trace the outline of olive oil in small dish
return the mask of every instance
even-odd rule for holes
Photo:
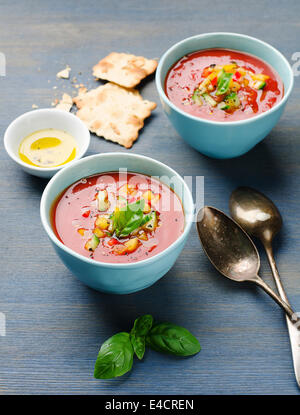
[[[33,132],[25,137],[21,142],[19,148],[19,156],[22,161],[30,165],[43,168],[51,168],[63,165],[75,159],[78,148],[76,141],[73,136],[62,130],[49,128]]]

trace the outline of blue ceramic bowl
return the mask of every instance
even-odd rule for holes
[[[113,153],[107,153],[90,156],[75,162],[57,173],[48,183],[42,195],[40,209],[42,223],[57,253],[65,265],[85,284],[99,291],[120,294],[130,293],[141,290],[153,284],[170,270],[183,248],[188,236],[193,221],[194,213],[193,199],[190,190],[181,176],[168,166],[151,158],[135,154]],[[63,190],[79,179],[102,172],[118,171],[120,167],[125,168],[129,171],[141,173],[151,176],[159,177],[161,181],[170,185],[182,200],[185,216],[185,229],[181,236],[165,250],[150,258],[133,263],[119,264],[98,262],[78,254],[59,241],[52,228],[50,218],[50,210],[53,203]]]
[[[221,159],[237,157],[247,152],[266,137],[279,120],[293,87],[293,72],[288,62],[280,52],[268,44],[255,38],[244,35],[232,33],[209,33],[195,36],[185,39],[171,47],[161,58],[156,73],[156,85],[163,108],[172,124],[185,141],[198,151],[208,156]],[[284,84],[285,93],[282,101],[266,112],[245,120],[226,122],[219,122],[198,118],[182,111],[169,100],[164,91],[164,83],[167,74],[172,65],[185,55],[200,50],[210,48],[224,48],[237,50],[254,55],[265,61],[277,71]]]

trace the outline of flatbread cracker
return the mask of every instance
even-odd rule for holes
[[[63,110],[69,112],[71,109],[73,105],[73,100],[71,96],[65,93],[64,93],[62,98],[58,103],[56,106],[56,109]]]
[[[153,109],[156,108],[156,103],[144,100],[137,90],[124,88],[110,82],[86,93],[80,94],[73,99],[78,108],[77,115],[86,124],[90,131],[108,140],[118,143],[126,148],[130,148],[135,140],[138,138],[138,132],[144,125],[144,119],[150,116]]]
[[[141,56],[137,56],[129,54],[112,52],[93,67],[93,75],[98,78],[110,81],[122,86],[129,88],[135,87],[143,79],[155,71],[158,63],[154,60],[147,59]]]

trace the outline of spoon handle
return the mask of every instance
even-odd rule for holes
[[[291,320],[286,316],[287,325],[289,333],[292,354],[293,360],[294,370],[297,382],[300,388],[300,333],[297,327],[300,323],[296,324],[297,316],[298,315],[294,315],[294,319]],[[290,305],[286,294],[281,281],[277,267],[275,261],[271,244],[265,243],[264,245],[267,255],[270,266],[277,288],[281,298],[289,305]]]
[[[289,317],[292,320],[294,316],[294,312],[291,307],[276,294],[269,285],[262,280],[258,275],[257,278],[253,281],[260,287],[277,302],[277,304],[283,308],[285,312]]]
[[[286,293],[282,284],[276,264],[273,253],[272,245],[270,243],[264,242],[264,246],[270,266],[273,276],[274,279],[280,296],[288,305],[290,305]]]

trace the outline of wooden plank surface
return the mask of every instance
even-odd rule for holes
[[[57,258],[40,224],[39,203],[46,181],[24,174],[7,156],[1,139],[0,146],[0,218],[1,240],[0,312],[6,313],[8,335],[0,338],[0,394],[49,394],[141,394],[145,393],[190,394],[299,394],[294,378],[288,336],[282,312],[264,293],[251,286],[239,285],[221,278],[211,267],[202,252],[194,228],[183,252],[171,271],[155,285],[137,294],[117,296],[98,293],[82,285]],[[7,76],[0,78],[0,129],[2,137],[9,122],[35,105],[48,108],[55,97],[74,89],[69,81],[56,80],[55,74],[68,63],[79,80],[90,87],[95,85],[90,68],[110,51],[124,51],[157,58],[174,43],[186,37],[203,32],[232,31],[253,35],[274,45],[291,61],[291,55],[299,49],[300,25],[300,4],[298,0],[280,1],[204,1],[154,0],[150,2],[109,0],[61,1],[0,1],[0,51],[7,56]],[[282,119],[266,140],[245,156],[230,161],[220,161],[207,158],[188,147],[170,126],[160,104],[130,151],[93,136],[89,154],[112,151],[144,154],[165,162],[183,175],[205,175],[205,202],[228,211],[228,197],[237,185],[251,185],[268,194],[277,204],[283,216],[285,226],[276,241],[275,252],[284,285],[294,308],[300,312],[300,161],[300,80],[296,76],[294,90]],[[148,351],[143,362],[136,362],[131,373],[113,381],[93,380],[93,367],[100,344],[113,333],[129,329],[132,321],[141,313],[151,313],[158,319],[168,320],[188,327],[200,340],[203,350],[195,357],[181,360]],[[148,99],[159,102],[153,79],[142,83],[141,93]],[[262,276],[273,285],[264,254],[262,256]]]

